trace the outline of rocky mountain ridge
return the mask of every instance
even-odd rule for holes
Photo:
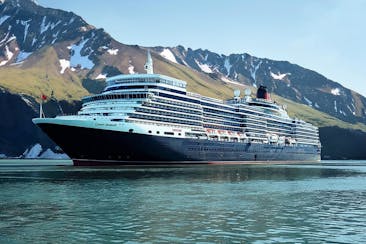
[[[256,87],[260,85],[264,85],[268,87],[272,93],[275,93],[293,101],[304,104],[320,111],[324,112],[341,120],[353,123],[359,122],[366,123],[366,98],[334,81],[328,79],[319,73],[285,61],[277,61],[264,58],[257,58],[246,53],[240,54],[221,55],[207,50],[197,49],[198,50],[187,49],[181,46],[171,48],[159,47],[153,49],[164,57],[172,62],[188,66],[198,71],[204,72],[213,77],[228,82],[238,82],[247,85]]]

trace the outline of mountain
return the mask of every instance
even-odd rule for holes
[[[0,123],[0,155],[12,156],[29,155],[46,155],[49,150],[57,152],[58,148],[31,122],[31,118],[39,116],[38,108],[41,94],[46,94],[49,98],[44,107],[47,116],[54,116],[59,113],[75,113],[80,107],[80,98],[88,94],[100,92],[104,87],[105,77],[123,73],[142,73],[146,55],[146,48],[135,45],[126,45],[118,42],[102,29],[98,29],[87,23],[80,17],[71,12],[41,7],[31,0],[0,0],[0,99],[1,103],[0,111],[5,117]],[[234,89],[249,87],[253,89],[261,84],[267,85],[277,102],[288,104],[289,114],[313,123],[321,127],[320,132],[326,127],[325,134],[334,133],[344,136],[339,139],[353,146],[349,135],[356,135],[360,138],[366,138],[366,98],[315,72],[287,62],[258,58],[245,53],[224,55],[201,49],[195,50],[178,47],[151,47],[155,72],[188,81],[188,90],[223,99],[231,97]],[[335,150],[328,138],[321,137],[325,154],[330,158],[350,158],[350,149],[344,152],[340,149]],[[358,144],[351,148],[357,149]]]
[[[284,61],[278,61],[260,58],[252,56],[246,53],[240,54],[221,55],[207,50],[197,49],[198,50],[186,49],[181,46],[170,48],[158,47],[154,50],[172,62],[181,64],[192,68],[198,71],[204,72],[211,76],[224,81],[233,81],[256,87],[261,84],[267,86],[271,92],[298,103],[304,104],[335,117],[346,122],[357,123],[357,122],[366,123],[366,98],[355,92],[342,86],[340,84],[330,80],[314,71],[306,69],[300,66]]]

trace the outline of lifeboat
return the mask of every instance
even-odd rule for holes
[[[291,145],[291,137],[285,137],[285,144]]]
[[[285,137],[284,136],[280,136],[278,139],[278,144],[284,144],[285,142]]]
[[[274,134],[271,134],[269,137],[269,142],[272,143],[277,143],[279,138],[278,139],[278,135]]]
[[[216,130],[212,129],[206,129],[206,132],[209,134],[216,134]]]

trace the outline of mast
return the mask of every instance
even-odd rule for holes
[[[43,100],[41,100],[40,104],[40,108],[39,115],[40,113],[40,118],[44,118],[45,116],[44,117],[43,106]]]
[[[147,74],[153,74],[153,61],[151,57],[150,50],[147,50],[147,59],[144,67],[146,71]]]
[[[40,112],[40,118],[45,118],[45,115],[43,109],[43,103],[46,99],[47,101],[47,96],[43,94],[41,94],[40,109],[39,114]]]

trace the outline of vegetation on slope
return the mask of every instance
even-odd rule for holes
[[[55,99],[69,101],[80,100],[80,98],[91,93],[96,93],[102,89],[104,84],[103,81],[96,81],[88,78],[86,72],[82,73],[74,72],[66,69],[65,74],[60,74],[61,69],[58,57],[56,51],[53,47],[46,47],[35,53],[27,60],[24,63],[0,68],[0,86],[6,89],[12,93],[26,94],[39,100],[40,94],[53,95]],[[158,55],[153,53],[155,72],[183,80],[187,82],[187,90],[207,96],[223,99],[232,98],[234,89],[239,89],[243,90],[244,86],[237,86],[233,84],[227,84],[219,79],[215,79],[207,74],[200,72],[179,64],[173,63]],[[344,122],[336,118],[305,105],[294,102],[274,94],[272,96],[279,104],[286,104],[289,115],[311,123],[319,127],[332,126],[337,126],[341,128],[366,130],[366,125],[361,123],[355,124]],[[142,68],[146,55],[146,50],[135,46],[124,46],[125,56],[132,60],[137,72],[143,72]],[[119,70],[128,71],[129,60],[119,64]]]
[[[287,105],[287,110],[290,117],[298,118],[313,124],[318,127],[336,126],[341,128],[352,129],[359,129],[366,132],[366,125],[361,123],[354,124],[345,122],[340,120],[325,113],[319,111],[308,106],[294,102],[290,100],[283,98],[277,95],[271,95],[278,103]]]
[[[0,86],[12,93],[17,94],[26,94],[38,99],[42,93],[48,96],[52,94],[56,99],[69,101],[74,100],[78,100],[89,93],[87,91],[82,85],[79,77],[71,72],[65,72],[65,75],[61,75],[60,72],[61,68],[57,54],[53,47],[48,47],[42,49],[35,53],[27,60],[23,63],[10,66],[2,67],[0,69]]]

